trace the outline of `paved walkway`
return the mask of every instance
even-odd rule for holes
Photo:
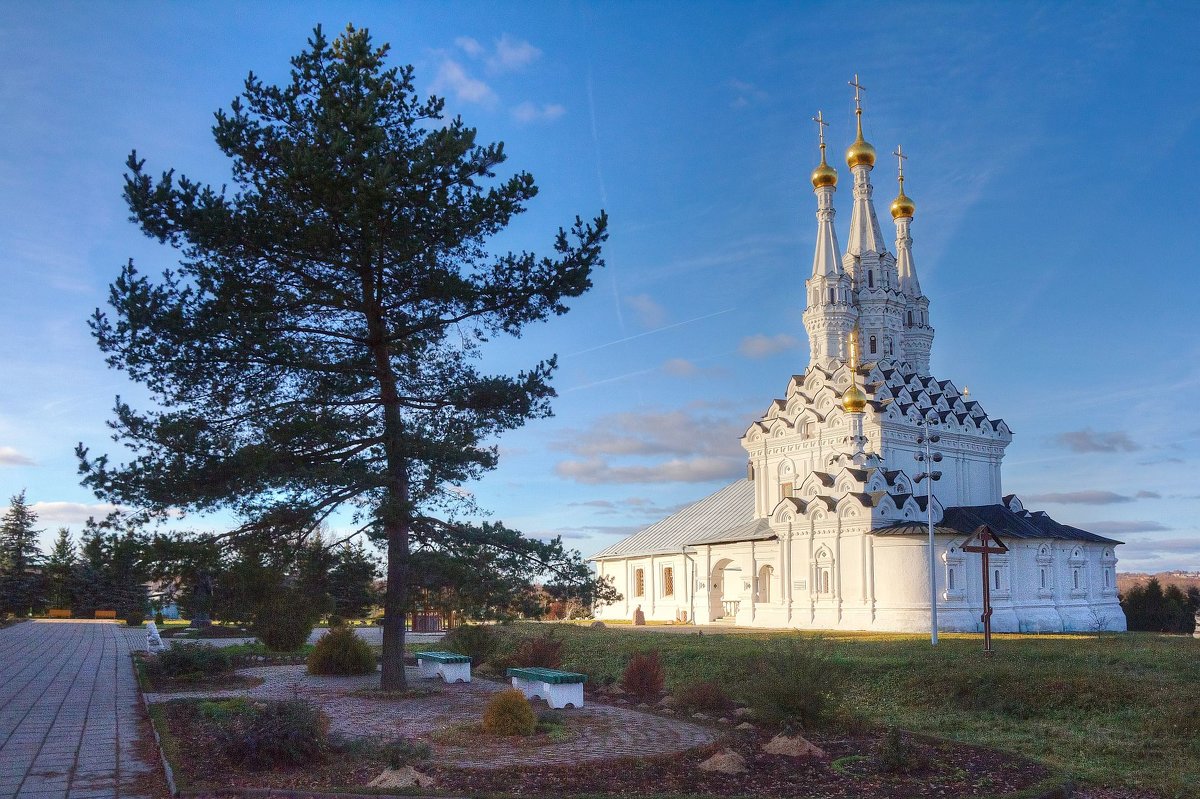
[[[427,695],[397,700],[363,696],[362,690],[378,687],[379,673],[355,677],[308,676],[304,666],[270,666],[239,670],[239,674],[260,677],[265,681],[256,687],[234,690],[147,694],[148,701],[157,702],[186,697],[222,697],[245,696],[264,699],[289,699],[298,695],[319,705],[329,718],[331,732],[351,737],[366,737],[387,740],[398,736],[423,737],[458,724],[478,724],[486,703],[496,692],[511,687],[507,684],[478,678],[467,684],[444,684],[439,680],[420,680],[415,667],[406,671],[412,687],[432,691]],[[561,711],[571,721],[572,739],[552,746],[526,747],[519,741],[490,741],[471,735],[460,745],[434,739],[435,760],[442,764],[481,769],[520,765],[565,765],[588,760],[669,754],[714,742],[720,731],[681,719],[669,718],[628,708],[589,702],[582,708]],[[537,700],[535,709],[544,710],[545,704]]]
[[[58,622],[30,621],[0,630],[0,796],[26,799],[143,799],[135,785],[149,783],[159,767],[142,759],[146,743],[140,740],[142,714],[129,653],[144,637],[144,631],[126,630],[111,622]]]

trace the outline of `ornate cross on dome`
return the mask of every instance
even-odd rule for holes
[[[819,110],[817,115],[811,119],[818,124],[819,139],[820,145],[823,149],[825,146],[824,133],[824,128],[829,126],[829,123],[825,122],[821,111]]]
[[[866,87],[862,86],[859,82],[859,77],[857,73],[855,73],[853,81],[848,83],[855,88],[855,93],[856,113],[861,113],[861,100],[860,93],[866,91]]]
[[[899,179],[903,182],[903,164],[904,160],[907,160],[908,156],[903,154],[901,145],[897,145],[897,150],[892,154],[898,158],[898,165]]]

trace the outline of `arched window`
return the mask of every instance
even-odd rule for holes
[[[951,566],[948,570],[947,588],[951,591],[955,590],[955,575],[954,570]]]
[[[1040,588],[1044,590],[1047,586],[1046,568],[1040,568]]]
[[[662,588],[664,597],[672,597],[674,593],[673,567],[664,567],[662,573]]]
[[[825,594],[831,593],[830,582],[830,571],[828,567],[823,567],[820,571],[820,593]]]
[[[644,569],[639,568],[635,570],[635,588],[634,595],[637,597],[645,597],[645,576]]]
[[[836,304],[835,290],[832,286],[829,290],[829,304]]]
[[[770,601],[771,585],[773,574],[773,568],[766,564],[759,569],[758,582],[757,601],[761,603]]]
[[[1080,587],[1079,574],[1079,569],[1073,569],[1072,573],[1073,575],[1073,589],[1077,591]]]
[[[907,323],[909,327],[913,327],[913,314],[911,310],[907,312]]]
[[[874,335],[869,338],[869,343],[870,353],[873,354],[877,353],[877,339]]]
[[[874,288],[874,275],[873,270],[868,270],[868,288]]]
[[[1001,579],[1000,572],[998,569],[994,571],[994,580],[993,578],[994,587],[993,585],[994,590],[999,590],[1001,586]]]

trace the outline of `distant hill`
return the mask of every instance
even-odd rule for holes
[[[1128,589],[1136,585],[1144,585],[1152,578],[1157,578],[1164,589],[1172,585],[1177,585],[1185,594],[1190,587],[1200,588],[1200,572],[1180,571],[1176,570],[1154,574],[1142,573],[1117,573],[1117,586],[1119,594],[1124,595]]]

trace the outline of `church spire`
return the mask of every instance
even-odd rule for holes
[[[826,145],[824,137],[824,129],[827,125],[820,110],[813,120],[818,126],[821,159],[820,163],[812,172],[811,178],[818,205],[817,212],[818,226],[812,275],[835,278],[841,273],[840,252],[833,223],[835,212],[833,206],[833,195],[836,190],[837,171],[826,162]]]
[[[909,227],[915,211],[915,203],[904,193],[904,161],[909,157],[903,154],[902,147],[898,145],[894,154],[898,160],[898,195],[889,207],[896,226],[896,256],[900,291],[907,296],[914,298],[922,294],[912,257],[911,246],[912,240],[909,234]]]
[[[868,178],[876,159],[875,148],[863,137],[862,118],[862,93],[866,88],[860,84],[857,73],[850,84],[855,90],[857,138],[846,151],[846,159],[854,177],[852,214],[846,254],[859,258],[865,253],[883,254],[886,248],[872,201],[872,187]]]
[[[918,280],[912,253],[912,241],[910,227],[915,211],[915,203],[904,193],[904,162],[907,158],[899,145],[894,153],[898,160],[898,194],[890,208],[896,227],[896,264],[900,291],[904,302],[904,324],[901,346],[905,360],[921,375],[928,375],[931,346],[934,332],[928,321],[929,300],[923,294]]]

